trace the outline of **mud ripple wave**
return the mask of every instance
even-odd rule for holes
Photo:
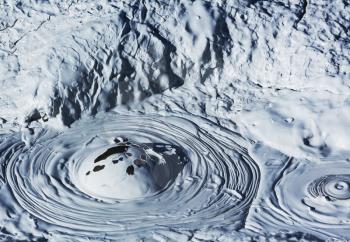
[[[349,216],[350,206],[350,166],[348,161],[324,161],[321,163],[307,161],[290,161],[286,168],[278,180],[274,183],[272,196],[270,198],[268,203],[270,212],[268,217],[269,224],[274,224],[277,228],[282,226],[306,231],[327,238],[347,238],[350,231],[350,220]]]
[[[239,228],[243,225],[251,204],[258,190],[260,175],[258,167],[245,149],[246,141],[237,134],[219,127],[207,120],[190,118],[193,122],[181,117],[134,116],[124,116],[112,114],[75,123],[71,128],[60,132],[43,129],[30,147],[25,146],[18,135],[10,135],[0,148],[4,167],[3,174],[5,182],[10,188],[19,205],[40,221],[39,227],[43,224],[55,227],[55,231],[66,234],[110,238],[145,232],[161,227],[182,228],[192,229],[230,225]],[[145,144],[162,144],[176,148],[173,153],[166,151],[164,171],[176,168],[173,163],[182,164],[175,173],[167,177],[161,188],[146,196],[127,197],[126,199],[111,195],[105,191],[98,196],[85,191],[81,174],[88,174],[88,166],[94,167],[94,161],[100,161],[104,151],[114,147],[118,137],[127,137],[130,143]],[[138,160],[137,165],[122,175],[128,178],[137,173],[142,162]],[[124,179],[120,190],[130,189]],[[135,148],[131,156],[140,153]],[[103,169],[101,164],[95,171]],[[137,183],[137,175],[132,182]]]

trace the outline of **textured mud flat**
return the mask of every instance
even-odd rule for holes
[[[346,0],[328,1],[294,0],[287,1],[145,1],[0,1],[0,186],[0,238],[5,241],[104,241],[108,240],[187,241],[296,241],[350,240],[350,37],[350,2]]]

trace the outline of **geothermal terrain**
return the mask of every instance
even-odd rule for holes
[[[22,0],[0,0],[0,241],[321,241],[350,241],[350,0],[120,0],[91,1],[85,0],[46,1]]]

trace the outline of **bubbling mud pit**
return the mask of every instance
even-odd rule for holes
[[[272,183],[271,192],[265,197],[259,217],[256,217],[257,225],[270,228],[284,228],[288,231],[297,231],[300,233],[311,233],[322,238],[334,238],[335,240],[344,236],[348,236],[350,229],[350,221],[349,217],[350,205],[350,171],[349,162],[345,160],[333,161],[335,160],[322,161],[322,163],[304,160],[292,159],[287,162],[285,167],[277,179]],[[315,237],[308,237],[306,241],[324,241]]]
[[[123,238],[123,236],[142,236],[147,237],[156,229],[164,228],[193,230],[207,228],[224,227],[238,229],[242,227],[259,185],[259,169],[245,149],[246,141],[236,134],[203,119],[196,120],[196,124],[184,118],[173,117],[105,115],[88,120],[76,122],[71,128],[60,132],[42,129],[33,141],[31,146],[26,146],[18,135],[7,135],[0,147],[3,177],[16,203],[34,218],[37,230],[44,234],[55,234],[103,239]]]

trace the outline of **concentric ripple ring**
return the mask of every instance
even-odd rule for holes
[[[190,229],[224,226],[233,226],[237,228],[242,226],[258,189],[260,176],[259,169],[246,150],[247,142],[237,134],[216,125],[208,120],[191,117],[192,122],[180,117],[139,116],[110,114],[76,122],[71,128],[61,131],[43,129],[30,147],[26,147],[18,135],[8,136],[13,140],[12,151],[7,153],[6,166],[6,180],[17,202],[27,211],[43,223],[55,227],[55,231],[67,234],[84,235],[88,234],[98,238],[113,238],[127,234],[140,233],[150,228],[171,226],[173,228],[185,226]],[[128,189],[136,191],[130,196],[124,191]],[[86,180],[90,175],[92,180]]]
[[[317,235],[335,238],[341,238],[345,234],[349,234],[350,230],[350,219],[349,215],[350,207],[350,166],[348,161],[333,161],[318,163],[295,160],[287,166],[279,180],[274,183],[273,192],[274,195],[270,197],[268,210],[275,212],[270,217],[266,217],[270,223],[277,227],[284,225],[289,224],[291,228],[298,226],[298,229],[303,231],[312,232]]]

